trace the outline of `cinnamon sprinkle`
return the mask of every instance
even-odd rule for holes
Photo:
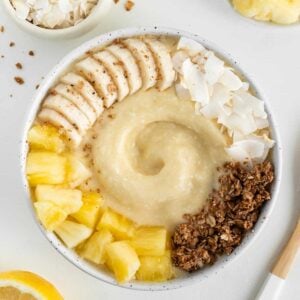
[[[135,4],[133,1],[129,0],[127,0],[124,6],[126,11],[131,11]]]
[[[18,84],[23,85],[25,81],[24,80],[22,77],[17,77],[19,76],[15,77],[14,78],[14,79]]]

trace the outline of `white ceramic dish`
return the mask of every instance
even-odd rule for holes
[[[67,55],[48,75],[45,79],[34,97],[34,104],[28,117],[25,125],[22,139],[21,160],[21,171],[28,203],[29,203],[32,214],[44,235],[50,242],[56,250],[60,252],[63,256],[80,269],[98,279],[114,285],[118,285],[112,276],[106,272],[83,260],[74,252],[66,248],[55,235],[46,231],[39,222],[34,211],[30,197],[28,185],[25,174],[25,164],[28,148],[26,142],[27,133],[33,122],[39,109],[40,105],[48,91],[68,68],[71,64],[82,56],[88,51],[94,48],[98,48],[118,38],[122,38],[145,34],[164,35],[179,37],[184,36],[195,40],[201,43],[207,48],[212,50],[236,69],[249,81],[259,98],[264,99],[270,123],[272,138],[276,141],[276,145],[273,150],[273,159],[276,177],[272,189],[272,200],[265,205],[253,232],[249,233],[244,239],[241,245],[229,256],[223,256],[212,266],[191,274],[186,274],[181,277],[175,279],[167,282],[154,284],[134,282],[122,285],[122,287],[139,290],[151,291],[158,290],[166,290],[178,288],[203,280],[218,272],[238,256],[245,252],[247,247],[254,242],[256,238],[262,230],[270,216],[276,201],[281,175],[282,152],[281,145],[276,126],[273,119],[267,102],[264,96],[251,79],[242,69],[238,63],[227,53],[222,50],[217,46],[203,39],[197,35],[173,29],[156,27],[149,27],[147,28],[132,28],[119,30],[102,35],[87,42]]]
[[[66,28],[60,29],[49,29],[40,27],[18,17],[15,10],[11,4],[9,0],[3,0],[2,3],[11,17],[17,24],[20,28],[36,36],[47,39],[55,39],[74,38],[80,36],[94,28],[94,27],[101,22],[101,18],[108,13],[112,5],[113,0],[100,0],[93,9],[93,11],[81,22],[74,26]]]

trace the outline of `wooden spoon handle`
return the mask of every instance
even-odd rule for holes
[[[296,227],[288,243],[284,249],[279,259],[275,265],[272,271],[273,274],[283,279],[287,279],[286,278],[292,265],[298,249],[300,246],[300,218]]]

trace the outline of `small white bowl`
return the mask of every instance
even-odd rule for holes
[[[252,244],[262,230],[268,220],[275,205],[277,197],[281,175],[282,153],[281,143],[278,134],[277,128],[272,117],[268,104],[264,96],[254,83],[233,58],[219,47],[195,34],[173,29],[156,27],[150,27],[148,28],[134,28],[122,29],[99,36],[85,43],[81,46],[73,51],[60,62],[54,68],[45,79],[34,97],[34,103],[26,120],[21,145],[21,171],[27,200],[33,217],[37,223],[43,234],[57,251],[61,253],[66,259],[83,271],[92,276],[107,283],[119,286],[111,274],[86,261],[81,258],[73,251],[64,246],[55,234],[47,232],[38,220],[34,210],[30,196],[30,191],[26,177],[25,169],[28,147],[26,142],[27,138],[27,134],[35,119],[41,104],[49,90],[74,62],[84,56],[87,51],[104,46],[116,39],[148,34],[155,35],[165,35],[175,37],[183,36],[199,42],[207,48],[212,50],[220,57],[235,68],[249,83],[260,99],[264,100],[270,124],[272,138],[277,142],[273,150],[273,161],[275,169],[275,181],[272,187],[272,198],[263,208],[253,232],[249,232],[245,237],[241,245],[235,249],[233,253],[229,256],[223,256],[213,265],[193,273],[187,273],[173,280],[161,283],[150,283],[132,282],[120,286],[131,289],[148,291],[167,290],[183,287],[200,281],[212,276],[217,273],[245,251],[248,246]]]
[[[40,27],[18,17],[16,11],[9,0],[3,0],[2,3],[11,17],[17,24],[20,28],[36,36],[47,39],[53,39],[74,38],[84,34],[92,29],[101,22],[101,18],[107,14],[112,6],[113,0],[99,0],[95,6],[92,11],[86,18],[76,25],[67,28],[57,29],[51,29]]]

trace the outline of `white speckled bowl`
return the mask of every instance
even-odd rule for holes
[[[91,13],[81,22],[74,26],[66,28],[60,29],[49,29],[37,26],[29,22],[18,17],[14,8],[11,4],[9,0],[1,1],[7,12],[20,28],[36,36],[47,39],[56,39],[73,38],[78,37],[93,29],[95,26],[101,22],[101,18],[108,13],[112,5],[113,0],[99,0],[95,7],[93,9]]]
[[[72,263],[83,271],[101,280],[114,285],[118,285],[112,276],[105,271],[98,268],[82,259],[74,252],[66,248],[54,234],[47,232],[39,222],[35,214],[30,197],[28,185],[25,174],[25,162],[28,150],[26,142],[27,133],[35,118],[40,105],[49,89],[74,61],[81,57],[87,51],[96,47],[100,47],[114,40],[114,39],[146,34],[163,35],[176,36],[174,37],[184,36],[195,40],[201,43],[206,47],[213,50],[235,68],[251,83],[253,88],[261,99],[265,100],[265,97],[236,61],[227,53],[222,50],[217,46],[203,39],[197,35],[173,29],[154,27],[148,28],[132,28],[119,30],[102,35],[87,42],[67,55],[48,75],[45,79],[34,97],[34,104],[29,115],[24,129],[21,153],[21,161],[23,180],[27,198],[32,214],[44,235],[50,242],[56,250]],[[160,290],[166,290],[178,288],[203,280],[215,274],[228,265],[236,257],[245,253],[248,246],[254,242],[268,220],[275,205],[281,176],[281,146],[276,126],[271,114],[267,102],[266,106],[270,121],[272,133],[272,137],[276,140],[276,145],[273,152],[273,157],[276,175],[276,179],[272,189],[272,200],[265,205],[253,232],[248,234],[241,245],[229,256],[223,256],[212,266],[191,274],[187,274],[173,280],[167,282],[154,284],[146,283],[134,282],[122,285],[122,287],[139,290],[149,291]]]

